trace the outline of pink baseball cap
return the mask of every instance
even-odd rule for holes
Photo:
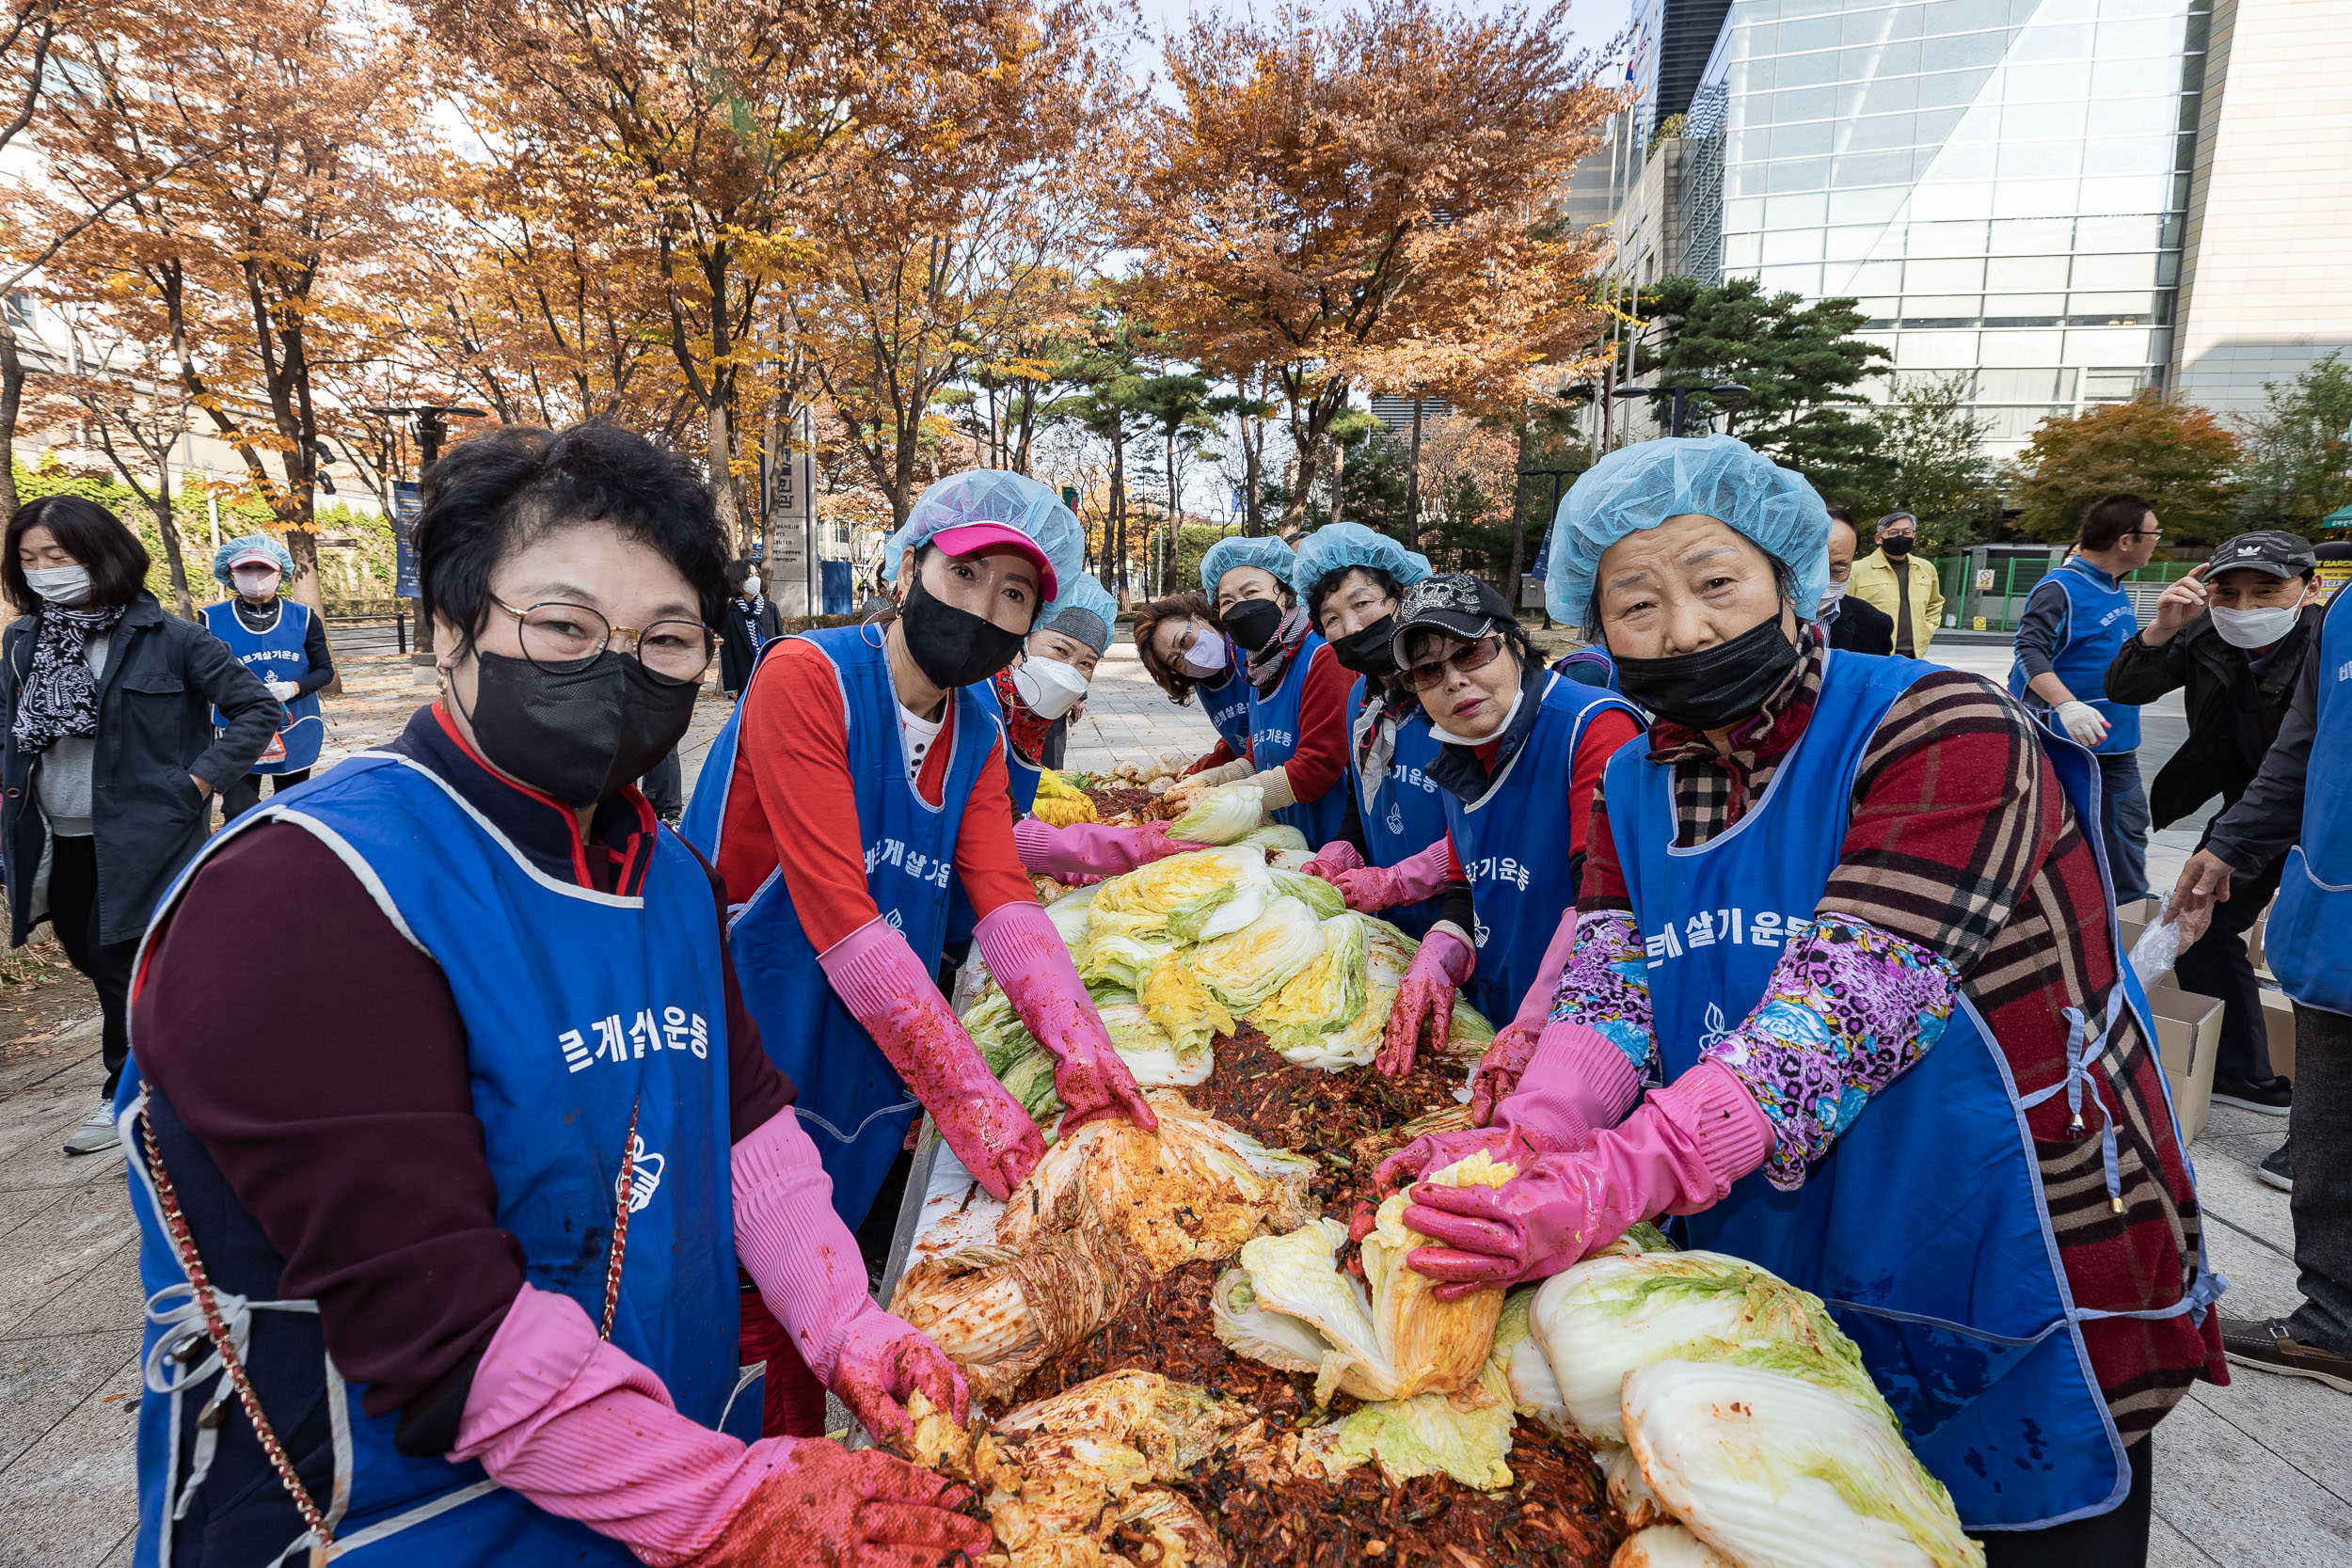
[[[227,570],[248,564],[262,564],[282,573],[282,568],[274,551],[265,544],[256,543],[232,551],[225,563]]]
[[[1041,577],[1040,589],[1043,601],[1052,601],[1057,593],[1057,578],[1044,551],[1036,539],[1008,525],[991,522],[977,522],[939,530],[928,541],[953,557],[969,557],[995,549],[1013,549],[1037,567]]]

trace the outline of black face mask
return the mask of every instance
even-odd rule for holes
[[[1224,628],[1241,647],[1253,654],[1263,651],[1274,639],[1285,613],[1279,602],[1269,598],[1252,598],[1240,601],[1220,616]]]
[[[1633,658],[1615,655],[1619,691],[1666,720],[1696,729],[1721,728],[1756,714],[1801,657],[1800,649],[1782,632],[1781,614],[1777,611],[1756,626],[1727,641],[1690,654],[1656,658]]]
[[[1343,668],[1378,683],[1392,680],[1398,673],[1392,652],[1394,617],[1391,613],[1359,630],[1330,641],[1335,657]]]
[[[1883,536],[1879,542],[1881,550],[1891,559],[1902,559],[1911,553],[1915,541],[1913,537],[1906,535]]]
[[[943,602],[929,593],[917,573],[899,613],[909,653],[923,674],[935,685],[948,689],[983,681],[1009,666],[1025,642],[1024,634],[1003,629],[988,619]]]
[[[656,766],[682,738],[690,724],[701,682],[672,683],[651,673],[639,659],[607,649],[574,671],[543,669],[525,659],[479,652],[475,698],[469,720],[479,750],[497,768],[567,805],[585,808],[616,795]]]

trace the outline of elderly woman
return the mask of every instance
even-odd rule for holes
[[[1344,816],[1347,794],[1343,782],[1348,747],[1345,704],[1353,677],[1314,629],[1292,582],[1295,560],[1291,546],[1276,539],[1237,537],[1218,540],[1203,556],[1200,580],[1213,598],[1221,626],[1245,656],[1248,732],[1241,753],[1222,739],[1169,794],[1177,799],[1218,784],[1247,780],[1264,787],[1264,810],[1277,820],[1298,829],[1313,846],[1337,837]]]
[[[1379,913],[1418,938],[1436,921],[1446,874],[1445,822],[1440,792],[1428,770],[1439,745],[1401,677],[1391,641],[1404,589],[1430,575],[1426,558],[1359,524],[1343,522],[1325,527],[1300,541],[1293,570],[1293,586],[1306,605],[1311,623],[1343,668],[1358,677],[1346,695],[1348,792],[1339,835],[1321,847],[1306,869],[1334,882],[1356,911]]]
[[[1608,456],[1579,481],[1557,518],[1548,587],[1551,613],[1605,638],[1627,692],[1657,714],[1645,742],[1613,757],[1596,800],[1573,950],[1542,1045],[1488,1128],[1450,1141],[1511,1150],[1520,1174],[1476,1197],[1419,1184],[1406,1222],[1435,1240],[1411,1266],[1461,1288],[1556,1273],[1645,1216],[1679,1214],[1691,1243],[1749,1258],[1827,1299],[1968,1527],[1991,1532],[1991,1561],[2139,1562],[2149,1532],[2149,1432],[2198,1376],[2226,1380],[2210,1304],[2224,1283],[2204,1267],[2196,1196],[2137,985],[2122,963],[2099,847],[2097,767],[1979,677],[1911,660],[1842,657],[1809,625],[1825,583],[1826,511],[1804,481],[1727,437],[1648,441]],[[1383,1172],[1391,1182],[1426,1169],[1442,1151],[1424,1139]]]
[[[146,941],[122,1107],[149,1315],[138,1419],[139,1560],[195,1568],[334,1559],[390,1565],[934,1563],[985,1546],[988,1531],[954,1512],[968,1495],[901,1461],[825,1439],[821,1423],[760,1442],[732,1434],[756,1407],[738,1371],[739,1302],[768,1301],[816,1374],[877,1433],[905,1433],[910,1394],[960,1402],[961,1379],[934,1345],[874,1305],[811,1142],[743,1005],[726,946],[727,899],[706,863],[664,827],[630,783],[685,733],[713,647],[726,554],[707,487],[678,459],[631,433],[587,425],[561,434],[509,426],[464,444],[427,471],[416,537],[422,600],[436,628],[444,690],[397,738],[254,809],[211,841],[159,910]],[[273,911],[267,942],[253,941],[253,911]]]

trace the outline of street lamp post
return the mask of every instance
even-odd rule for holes
[[[419,477],[437,461],[449,436],[448,417],[485,418],[488,411],[465,405],[444,404],[406,404],[367,408],[367,413],[389,420],[414,419],[413,433],[419,452]],[[435,663],[432,628],[420,598],[408,596],[417,629],[412,662],[428,667]],[[413,520],[399,517],[395,497],[395,530],[405,529]]]

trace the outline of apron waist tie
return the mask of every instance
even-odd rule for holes
[[[174,1521],[183,1520],[216,1455],[219,1431],[236,1396],[233,1377],[206,1333],[204,1314],[192,1285],[182,1281],[154,1291],[146,1304],[146,1317],[163,1330],[147,1355],[142,1370],[146,1389],[160,1395],[179,1396],[208,1378],[217,1378],[211,1399],[199,1409],[189,1470],[170,1514]],[[214,1302],[238,1355],[248,1354],[253,1311],[272,1310],[314,1314],[319,1310],[314,1301],[256,1301],[215,1288]]]
[[[2102,1119],[2101,1147],[2105,1180],[2112,1212],[2123,1212],[2115,1116],[2090,1069],[2104,1052],[2107,1039],[2122,1011],[2126,990],[2120,975],[2111,990],[2103,1025],[2095,1036],[2090,1033],[2085,1013],[2071,1006],[2063,1011],[2069,1026],[2066,1078],[2018,1101],[2022,1109],[2032,1109],[2062,1091],[2066,1093],[2070,1112],[2069,1132],[2078,1134],[2087,1129],[2082,1113],[2086,1088]]]

